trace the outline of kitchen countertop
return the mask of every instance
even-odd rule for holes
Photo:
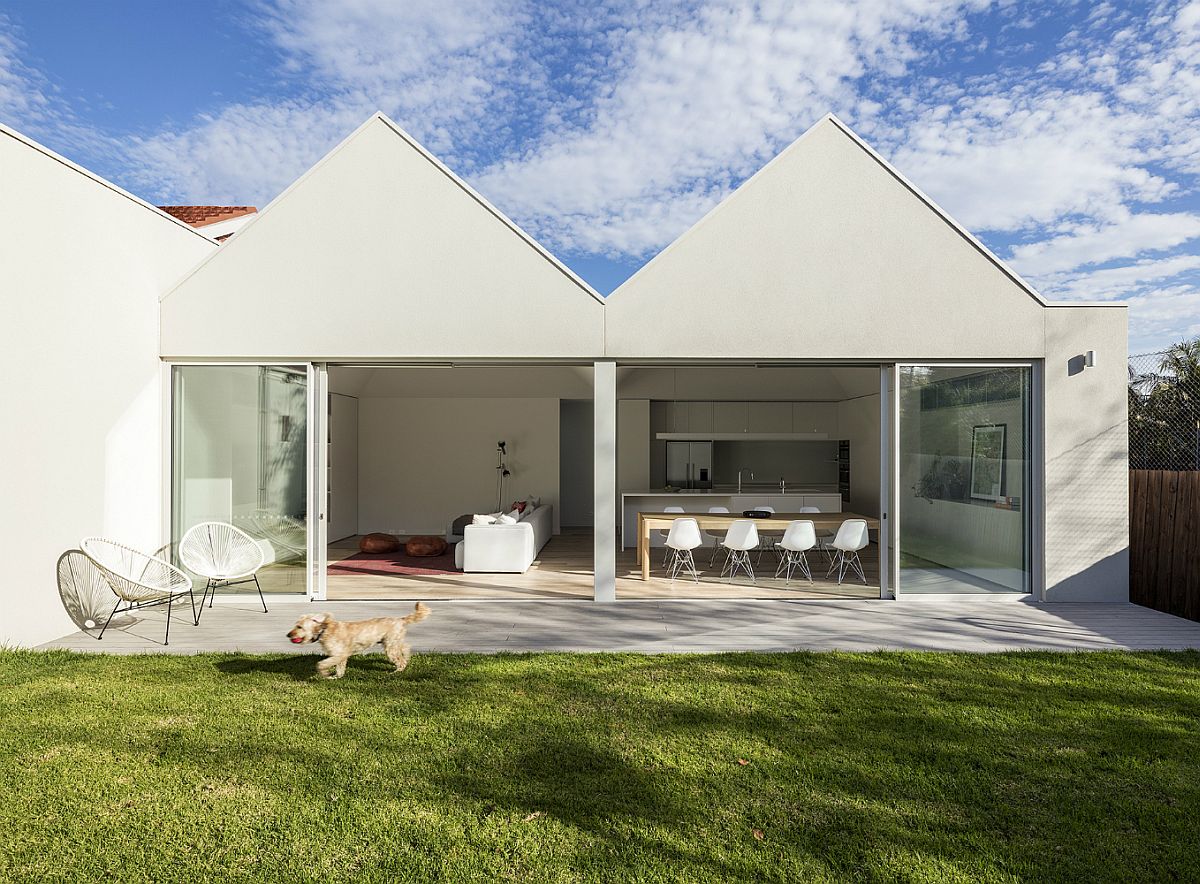
[[[735,488],[720,488],[700,490],[679,490],[671,491],[660,489],[622,492],[622,496],[671,496],[678,495],[701,496],[742,496],[749,495],[796,496],[838,493],[836,486],[828,486],[824,488],[813,486],[806,486],[788,487],[786,492],[781,493],[777,486],[768,486],[748,487],[744,486],[740,492]]]

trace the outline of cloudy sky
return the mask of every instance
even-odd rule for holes
[[[893,0],[782,2],[673,2],[574,0],[553,4],[502,0],[214,0],[208,2],[0,0],[0,120],[153,202],[265,204],[376,109],[383,110],[598,288],[607,293],[826,112],[835,112],[1050,299],[1129,301],[1132,352],[1156,349],[1200,330],[1200,1],[1138,4]]]

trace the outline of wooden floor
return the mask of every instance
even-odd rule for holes
[[[328,600],[401,600],[522,599],[593,598],[593,534],[577,532],[553,536],[526,574],[456,574],[412,577],[399,575],[330,574],[327,580]],[[711,549],[696,550],[696,562],[701,571],[699,584],[687,576],[672,582],[662,572],[662,549],[653,550],[653,569],[650,581],[641,580],[634,549],[617,551],[617,596],[621,599],[658,599],[681,598],[704,599],[877,599],[879,595],[877,550],[873,545],[862,554],[868,584],[849,580],[842,585],[823,577],[828,564],[818,553],[810,554],[815,579],[812,585],[798,577],[789,585],[773,578],[777,561],[771,553],[764,554],[753,585],[743,576],[731,583],[719,579],[721,557],[709,568]],[[341,560],[357,551],[357,537],[330,546],[329,561]],[[294,579],[277,586],[277,577],[263,585],[267,591],[297,591]],[[303,573],[300,569],[298,591],[303,591]]]

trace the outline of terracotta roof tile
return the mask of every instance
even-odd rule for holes
[[[198,228],[221,221],[245,215],[256,213],[257,209],[253,206],[159,206],[160,209],[193,227]]]

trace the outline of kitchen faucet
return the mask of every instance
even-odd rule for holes
[[[780,488],[781,494],[786,494],[786,483],[785,478],[781,477],[779,484]]]
[[[738,493],[741,494],[742,492],[742,476],[743,472],[749,472],[752,482],[755,478],[753,471],[748,471],[743,468],[738,470]]]

